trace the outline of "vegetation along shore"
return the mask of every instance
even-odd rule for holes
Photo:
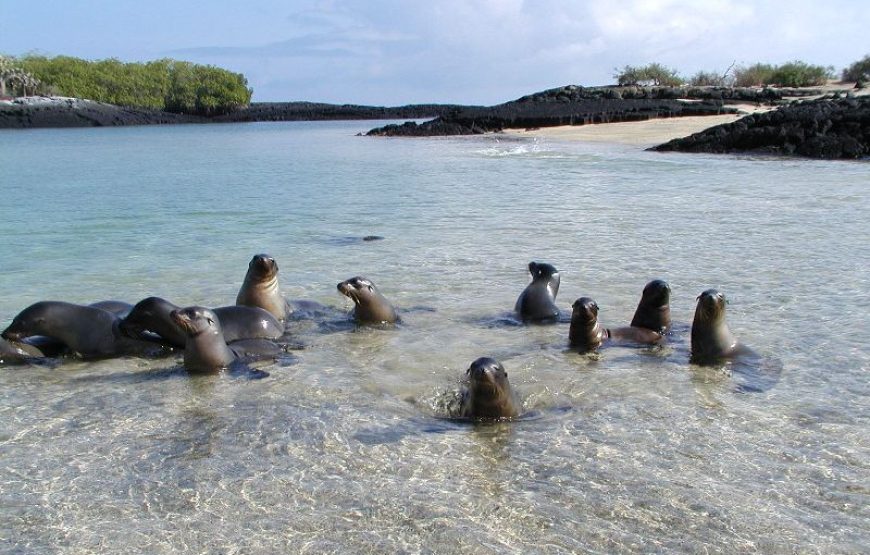
[[[426,119],[421,123],[413,121],[371,129],[367,135],[407,137],[474,134],[564,126],[659,120],[663,118],[739,115],[750,105],[753,112],[773,110],[770,114],[751,114],[737,121],[655,147],[656,150],[680,150],[692,152],[747,152],[827,158],[867,158],[870,154],[870,104],[867,85],[870,80],[870,55],[843,70],[840,83],[832,86],[833,69],[794,62],[780,66],[757,64],[723,73],[701,72],[687,79],[656,63],[641,67],[625,66],[614,75],[617,85],[597,87],[568,86],[547,90],[494,106],[471,106],[428,104],[391,107],[300,102],[251,103],[252,92],[244,76],[218,68],[167,59],[144,63],[123,63],[115,59],[92,62],[69,57],[26,56],[21,58],[0,57],[0,129],[193,123],[333,120]]]

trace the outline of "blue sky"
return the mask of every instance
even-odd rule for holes
[[[866,0],[789,1],[695,0],[284,0],[186,2],[182,0],[68,0],[60,2],[0,1],[0,53],[16,56],[31,52],[96,59],[113,57],[130,62],[168,57],[219,66],[246,74],[256,101],[300,100],[387,105],[432,102],[493,104],[552,87],[569,84],[596,85],[613,83],[614,68],[658,62],[689,76],[699,70],[724,71],[730,64],[779,63],[796,60],[840,69],[870,53],[870,10]]]

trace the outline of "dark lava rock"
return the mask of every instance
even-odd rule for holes
[[[10,104],[0,104],[0,128],[50,128],[136,125],[182,123],[201,123],[208,120],[200,117],[169,113],[156,110],[122,107],[104,103],[75,99],[56,99],[50,102],[36,103],[14,102]]]
[[[447,111],[435,119],[419,124],[412,122],[390,125],[368,131],[369,136],[426,136],[471,135],[501,130],[646,120],[653,118],[734,113],[736,109],[725,106],[722,98],[684,99],[686,91],[680,88],[603,87],[589,89],[577,86],[569,86],[537,93],[506,103],[490,107],[460,107]]]
[[[253,103],[248,107],[232,113],[212,118],[216,122],[243,122],[353,120],[402,119],[406,118],[419,119],[436,117],[444,113],[457,108],[457,106],[432,104],[391,107],[356,105],[341,105],[306,102],[275,102],[271,103]]]
[[[80,127],[188,123],[216,123],[241,122],[349,120],[403,119],[407,118],[420,119],[436,117],[443,113],[457,109],[455,105],[412,105],[396,107],[386,107],[351,105],[338,105],[306,102],[254,103],[247,107],[225,115],[210,117],[203,117],[152,110],[124,107],[97,102],[70,98],[66,99],[54,99],[50,102],[33,102],[15,101],[10,104],[0,104],[0,128],[15,128]]]
[[[649,150],[712,153],[749,153],[786,155],[825,159],[857,159],[870,157],[870,96],[849,98],[825,98],[817,100],[796,102],[769,112],[750,115],[732,123],[720,125],[690,136],[653,147]]]

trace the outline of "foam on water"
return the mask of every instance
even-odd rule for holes
[[[5,551],[34,553],[513,552],[862,552],[868,538],[868,381],[868,168],[867,164],[647,153],[625,146],[475,138],[397,140],[354,136],[374,124],[364,123],[290,123],[1,132],[0,137],[0,326],[37,299],[134,301],[157,294],[180,304],[232,304],[252,254],[266,251],[277,259],[284,294],[348,310],[334,284],[355,275],[367,275],[404,314],[397,329],[378,330],[298,324],[293,331],[306,346],[295,365],[265,364],[270,377],[253,381],[244,375],[188,376],[176,358],[0,368],[0,543]],[[647,280],[660,277],[670,282],[676,331],[665,349],[607,348],[590,357],[566,350],[568,324],[528,327],[491,325],[507,314],[526,283],[529,260],[549,261],[562,271],[558,304],[566,311],[578,296],[594,296],[608,325],[626,325]],[[698,292],[716,286],[729,297],[728,322],[734,333],[782,371],[778,383],[760,393],[742,392],[726,368],[702,369],[688,364],[688,329]],[[442,419],[465,369],[479,355],[501,359],[532,417],[488,427]],[[384,236],[380,242],[349,241],[367,235]]]

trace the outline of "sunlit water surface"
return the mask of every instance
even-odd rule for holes
[[[0,137],[0,326],[33,301],[48,299],[87,302],[161,295],[179,304],[232,305],[252,254],[267,252],[278,260],[285,295],[350,310],[334,285],[358,273],[369,277],[404,313],[398,329],[352,329],[298,321],[293,332],[304,346],[297,364],[259,363],[270,377],[253,381],[241,373],[190,377],[175,358],[114,360],[0,368],[0,550],[27,553],[460,553],[686,552],[859,553],[870,545],[869,311],[870,165],[854,163],[647,153],[636,147],[487,137],[399,140],[356,137],[375,123],[291,123],[1,132]],[[670,282],[676,331],[664,349],[609,347],[592,357],[566,351],[567,324],[533,327],[501,325],[527,281],[530,260],[550,261],[563,273],[558,302],[566,312],[580,295],[597,299],[604,323],[627,326],[646,281],[660,276]],[[776,383],[762,392],[742,392],[725,368],[702,369],[688,364],[689,330],[696,295],[712,286],[727,294],[730,329],[780,372]],[[484,354],[500,359],[523,398],[528,417],[512,423],[472,425],[443,418],[468,363]],[[381,242],[356,241],[367,234],[384,236]]]

